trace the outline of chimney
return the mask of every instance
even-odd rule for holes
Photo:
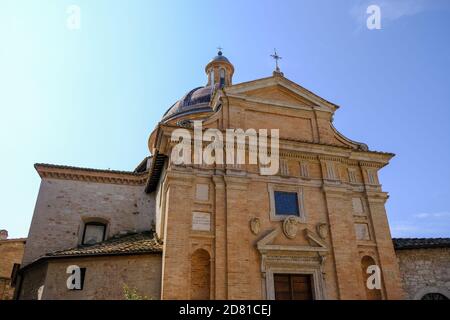
[[[0,240],[6,240],[8,237],[8,231],[3,229],[4,230],[0,230]]]

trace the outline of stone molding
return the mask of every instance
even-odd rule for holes
[[[138,173],[105,170],[101,170],[82,168],[58,166],[36,164],[35,167],[39,175],[43,179],[56,179],[89,182],[112,184],[141,186],[145,184],[148,178],[148,173],[136,174]]]
[[[262,278],[266,280],[264,281],[266,299],[271,300],[275,299],[274,280],[274,274],[286,273],[287,274],[301,274],[312,275],[313,281],[314,299],[319,300],[326,299],[323,270],[323,266],[328,249],[324,242],[323,242],[309,230],[305,228],[303,233],[310,243],[318,245],[316,246],[275,245],[270,243],[279,235],[280,230],[277,228],[269,232],[267,235],[257,242],[257,248],[261,255],[261,266]]]
[[[303,188],[297,185],[293,185],[277,183],[268,183],[267,187],[269,195],[269,204],[270,206],[269,217],[271,221],[281,221],[285,220],[286,216],[280,215],[276,215],[275,204],[275,194],[274,196],[275,191],[296,192],[297,194],[297,202],[299,214],[297,218],[299,223],[305,223],[306,221],[307,215],[305,211],[304,202],[304,195]]]

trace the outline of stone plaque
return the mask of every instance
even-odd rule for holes
[[[192,221],[192,230],[201,231],[210,231],[211,229],[211,222],[210,213],[202,212],[193,212]]]
[[[363,207],[362,201],[361,198],[352,198],[352,202],[353,210],[355,214],[362,214],[364,212]]]
[[[355,226],[355,231],[357,240],[370,240],[370,236],[369,232],[368,225],[364,223],[356,223]]]
[[[209,199],[209,185],[207,184],[197,184],[196,187],[196,199],[202,201],[208,201]]]

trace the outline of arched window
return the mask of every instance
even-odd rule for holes
[[[226,86],[225,85],[225,71],[224,69],[220,69],[219,73],[220,77],[220,87]]]
[[[423,300],[449,300],[445,295],[438,293],[427,293],[420,299]]]
[[[376,265],[376,264],[373,258],[369,256],[364,256],[361,261],[363,283],[366,293],[366,299],[369,300],[380,300],[382,299],[381,290],[376,288],[369,288],[368,283],[367,284],[369,277],[377,276],[381,277],[381,275],[377,275],[372,273],[367,273],[369,267],[372,266]],[[381,286],[381,279],[378,279],[380,284]]]
[[[198,249],[192,254],[191,259],[191,271],[190,298],[196,300],[210,300],[210,255],[206,250],[202,249]]]
[[[211,69],[209,75],[210,73],[210,84],[213,85],[214,85],[215,81],[214,80],[214,69]]]
[[[85,222],[84,227],[82,239],[82,244],[85,245],[90,245],[95,244],[101,242],[105,240],[106,232],[106,225],[105,223],[97,222]]]

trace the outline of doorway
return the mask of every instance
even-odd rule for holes
[[[275,300],[314,300],[312,289],[312,275],[294,274],[274,274],[274,278]]]

